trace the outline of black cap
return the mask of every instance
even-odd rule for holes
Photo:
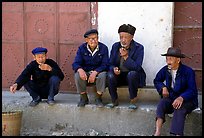
[[[97,29],[90,29],[92,30],[88,30],[86,33],[85,31],[84,38],[86,38],[91,34],[97,34],[98,36],[98,32]]]
[[[134,34],[136,30],[137,29],[133,26],[129,24],[124,24],[120,26],[118,30],[118,33],[122,32],[126,32],[132,35],[134,35]]]

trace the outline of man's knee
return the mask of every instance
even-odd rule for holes
[[[140,77],[137,75],[139,75],[137,71],[130,71],[131,72],[128,72],[127,77],[128,79],[132,79],[135,78],[133,79],[138,78]]]
[[[108,72],[107,74],[107,78],[110,79],[114,79],[115,78],[115,74],[114,76],[113,72]]]
[[[27,90],[34,87],[34,82],[33,84],[32,80],[28,81],[28,82],[24,84],[24,88]]]
[[[101,79],[106,79],[107,75],[107,72],[102,72],[98,74],[98,78]]]
[[[49,80],[50,82],[56,84],[60,83],[60,78],[57,76],[52,76]]]
[[[74,75],[75,78],[79,78],[80,77],[78,72],[77,71]]]

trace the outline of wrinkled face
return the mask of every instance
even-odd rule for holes
[[[41,54],[37,54],[33,55],[34,59],[34,61],[35,59],[37,63],[40,64],[45,63],[47,56],[47,55],[43,53]]]
[[[133,37],[134,36],[130,34],[125,32],[121,32],[119,33],[120,41],[121,45],[124,47],[129,47],[130,45],[131,40],[132,42]]]
[[[98,44],[98,35],[96,34],[91,34],[86,38],[85,39],[86,43],[87,42],[91,49],[94,49]]]
[[[167,64],[169,69],[173,69],[174,70],[178,69],[180,61],[180,58],[170,56],[166,56],[166,62]]]

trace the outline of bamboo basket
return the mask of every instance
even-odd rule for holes
[[[2,110],[2,136],[20,136],[21,125],[22,117],[22,113],[24,112],[20,111],[15,111],[3,112]]]

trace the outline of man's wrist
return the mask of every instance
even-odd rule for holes
[[[98,72],[94,70],[94,72],[93,70],[94,74],[96,74],[97,76]]]
[[[125,61],[128,57],[128,55],[124,56],[123,57]]]

